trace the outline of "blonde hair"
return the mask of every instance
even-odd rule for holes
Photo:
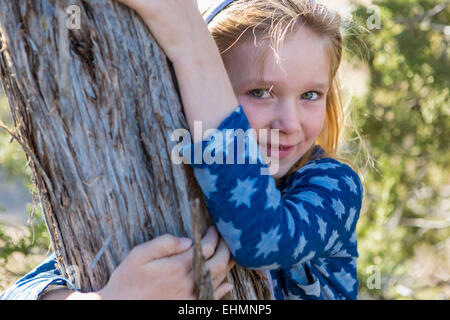
[[[323,5],[311,0],[236,0],[215,16],[208,25],[209,30],[213,37],[222,56],[234,45],[251,29],[256,40],[256,35],[261,36],[261,41],[270,41],[270,46],[276,57],[287,34],[296,28],[306,26],[317,35],[327,40],[330,63],[330,89],[327,95],[325,123],[322,131],[317,138],[316,143],[324,149],[325,153],[318,157],[332,157],[350,164],[350,161],[338,156],[339,141],[344,127],[344,103],[337,75],[338,69],[341,63],[343,52],[343,38],[341,32],[342,20],[339,14],[328,9]],[[313,147],[295,164],[288,174],[293,173],[312,159]],[[208,16],[220,1],[212,1],[209,6],[202,10],[203,16]]]

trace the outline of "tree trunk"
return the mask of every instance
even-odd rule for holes
[[[135,13],[114,1],[58,0],[0,0],[0,75],[16,126],[12,133],[25,150],[28,158],[60,269],[67,277],[79,270],[79,284],[82,291],[98,290],[104,286],[112,272],[134,246],[165,233],[194,238],[193,224],[202,235],[211,223],[201,193],[190,168],[185,165],[176,165],[171,162],[171,150],[179,142],[170,140],[172,130],[186,126],[173,74],[164,54],[153,39],[145,25]],[[233,299],[268,299],[269,293],[262,276],[235,266],[228,278],[236,286],[232,293]],[[210,282],[203,274],[198,253],[195,260],[198,297],[211,298]],[[195,215],[196,224],[192,222],[191,215]],[[200,199],[200,205],[194,205],[196,199]],[[196,250],[199,250],[197,234]]]

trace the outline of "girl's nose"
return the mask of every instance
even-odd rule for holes
[[[282,133],[287,134],[294,134],[301,130],[301,119],[298,104],[294,101],[287,102],[281,102],[275,109],[274,115],[274,119],[272,123],[272,129],[279,129]]]

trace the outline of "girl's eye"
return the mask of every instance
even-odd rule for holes
[[[301,97],[306,100],[315,101],[317,100],[321,97],[321,93],[313,91],[308,91],[310,92],[303,93]]]
[[[271,97],[270,92],[269,90],[265,89],[255,89],[247,92],[255,98],[262,99],[266,99]]]

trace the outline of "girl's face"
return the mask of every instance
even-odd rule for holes
[[[307,28],[303,27],[286,38],[283,46],[279,52],[279,64],[277,64],[274,52],[269,49],[263,65],[262,80],[259,65],[255,64],[258,50],[251,38],[240,41],[222,56],[238,101],[243,107],[251,127],[258,132],[258,142],[261,152],[270,156],[278,149],[279,171],[272,177],[279,178],[285,175],[289,170],[309,149],[313,144],[323,128],[326,110],[326,98],[329,87],[329,59],[327,53],[325,40],[317,36]],[[261,139],[259,132],[262,129],[279,129],[279,144],[274,141],[270,141],[270,137]]]

